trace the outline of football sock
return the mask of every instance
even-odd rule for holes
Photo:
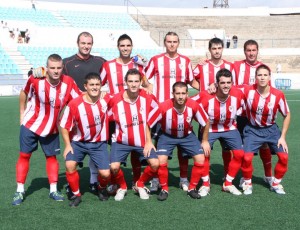
[[[137,182],[137,186],[140,187],[144,187],[144,184],[149,181],[149,180],[153,178],[153,176],[157,175],[157,170],[152,169],[148,164],[144,170],[144,171],[140,178]]]
[[[56,156],[46,156],[46,169],[48,177],[49,183],[50,184],[57,183],[58,179],[59,164],[56,158]]]
[[[204,164],[199,164],[201,163],[194,162],[194,164],[192,168],[191,175],[191,177],[189,187],[188,189],[190,190],[195,189],[198,184],[200,179],[203,172]]]
[[[23,183],[17,183],[17,192],[25,193],[23,192],[25,192],[24,185]]]
[[[241,170],[242,170],[242,174],[245,179],[250,179],[252,178],[253,168],[252,161],[254,154],[252,153],[245,153],[244,156],[242,163]]]
[[[224,175],[227,175],[228,173],[229,164],[232,158],[232,154],[231,151],[225,150],[222,151],[222,156],[224,168]]]
[[[29,169],[29,163],[31,155],[31,153],[26,153],[20,152],[19,158],[16,164],[16,179],[17,183],[25,184],[26,179]]]
[[[104,178],[99,175],[98,176],[99,188],[103,188],[107,187],[107,186],[110,181],[110,176],[106,178]]]
[[[181,178],[187,178],[188,176],[188,161],[189,159],[182,156],[182,151],[179,147],[178,150],[177,155],[179,163],[180,175]]]
[[[242,162],[244,155],[244,151],[242,150],[232,150],[233,156],[229,164],[228,173],[227,175],[229,175],[233,178],[235,177],[241,167]]]
[[[57,183],[51,183],[50,186],[50,193],[58,191],[57,190]]]
[[[77,170],[71,173],[67,172],[66,173],[66,178],[69,185],[73,194],[77,196],[81,196],[79,188],[79,174]]]
[[[210,187],[210,184],[209,175],[201,177],[202,181],[203,181],[202,186]]]
[[[278,158],[278,162],[276,164],[274,171],[274,177],[280,179],[278,178],[282,179],[285,174],[288,168],[288,154],[283,152],[279,152],[281,153],[277,153]]]
[[[133,181],[135,182],[140,178],[141,174],[141,163],[139,159],[139,154],[135,152],[131,152],[130,157],[132,168],[133,177]]]
[[[127,185],[124,177],[124,173],[123,173],[122,169],[119,169],[118,173],[117,174],[112,176],[112,177],[116,177],[112,180],[114,181],[119,185],[121,189],[127,189]]]
[[[271,150],[269,148],[265,149],[261,148],[259,152],[261,160],[262,160],[265,173],[265,176],[268,177],[272,177],[272,159]]]
[[[89,162],[90,176],[90,184],[92,184],[97,183],[98,179],[97,176],[98,178],[98,170],[91,158],[89,158]]]
[[[205,157],[204,165],[203,170],[202,178],[203,184],[201,185],[209,187],[210,185],[209,179],[210,163],[210,157]]]
[[[168,191],[168,164],[166,163],[160,165],[158,170],[159,182],[161,186],[162,190]]]
[[[225,182],[225,186],[229,186],[232,185],[232,180],[233,182],[234,177],[232,177],[227,174],[226,177]]]

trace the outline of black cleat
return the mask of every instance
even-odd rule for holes
[[[195,190],[189,190],[187,193],[188,196],[194,199],[200,199],[201,197],[200,193],[199,195],[198,192],[198,191],[194,189]]]
[[[102,188],[98,190],[98,196],[100,201],[107,201],[109,197],[108,193],[106,189],[107,188]]]
[[[69,204],[70,207],[76,207],[80,204],[82,200],[81,201],[81,196],[74,196],[70,203]]]
[[[74,197],[75,196],[71,190],[70,186],[68,185],[70,184],[66,185],[65,190],[66,188],[66,194],[69,200],[72,200]]]
[[[94,193],[97,193],[98,189],[98,183],[96,182],[94,183],[89,185],[89,190]]]
[[[165,201],[168,197],[168,192],[165,190],[161,190],[161,191],[157,197],[158,200],[161,201]]]

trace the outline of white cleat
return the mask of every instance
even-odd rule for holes
[[[271,186],[270,189],[272,191],[273,191],[278,194],[282,195],[286,194],[282,185],[280,184],[279,184],[275,186]]]
[[[210,189],[210,187],[206,186],[201,186],[199,190],[198,189],[198,194],[202,197],[209,195]]]
[[[114,201],[122,201],[127,193],[127,189],[123,189],[119,188],[117,191],[114,199],[116,200]]]
[[[182,190],[187,192],[188,190],[189,185],[189,181],[186,179],[181,179],[179,185],[179,186]]]
[[[225,183],[223,183],[222,190],[226,192],[228,192],[234,195],[242,195],[242,193],[233,185],[225,186]]]

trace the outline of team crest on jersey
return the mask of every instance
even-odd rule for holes
[[[107,110],[107,106],[102,106],[101,112],[102,111],[104,114]]]
[[[232,112],[234,108],[232,107],[234,106],[229,106],[229,111]]]
[[[65,94],[64,93],[60,93],[59,95],[59,99],[62,100],[65,96]]]
[[[184,69],[184,65],[183,64],[179,64],[179,67],[181,70]]]
[[[263,113],[263,107],[262,106],[258,106],[257,110],[256,111],[257,116],[258,115],[262,115]]]
[[[142,107],[140,107],[140,113],[143,114],[144,110],[144,108]]]
[[[271,102],[268,103],[268,108],[271,108],[275,105]]]
[[[191,121],[191,117],[187,117],[186,120],[189,124]]]

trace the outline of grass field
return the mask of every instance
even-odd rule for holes
[[[19,145],[18,137],[19,133],[18,97],[0,97],[0,125],[1,129],[0,136],[1,171],[0,194],[0,229],[133,229],[238,229],[300,229],[300,214],[299,210],[300,198],[300,184],[298,176],[300,172],[299,136],[300,124],[300,91],[290,90],[286,94],[291,111],[292,119],[287,139],[289,146],[289,169],[282,183],[287,193],[281,196],[271,192],[262,180],[263,173],[262,164],[258,157],[254,157],[254,175],[253,179],[254,187],[253,195],[249,196],[244,195],[237,197],[227,193],[221,192],[222,176],[222,163],[219,144],[215,145],[212,154],[211,178],[212,188],[209,196],[199,200],[190,199],[183,191],[178,188],[179,172],[178,163],[176,158],[169,162],[170,174],[170,192],[168,200],[164,202],[157,201],[156,195],[152,195],[148,201],[142,200],[130,190],[122,202],[116,202],[112,197],[106,202],[100,202],[97,197],[88,191],[89,173],[86,159],[84,168],[80,170],[81,180],[81,189],[84,194],[82,204],[77,208],[69,208],[68,201],[56,202],[48,198],[49,187],[45,169],[45,159],[40,149],[34,153],[31,159],[30,169],[26,184],[26,199],[22,205],[15,207],[11,205],[12,197],[16,189],[15,176],[15,164],[18,157]],[[58,157],[60,162],[59,189],[63,191],[66,180],[64,170],[64,162],[61,155]],[[130,166],[124,169],[128,185],[131,180],[131,170]],[[240,177],[240,173],[235,182],[237,186]],[[274,164],[277,159],[273,156]]]

